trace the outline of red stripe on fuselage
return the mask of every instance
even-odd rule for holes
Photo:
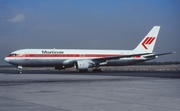
[[[120,54],[18,54],[15,56],[6,56],[9,57],[30,57],[28,58],[34,57],[32,58],[36,57],[35,58],[37,57],[38,58],[42,57],[40,58],[44,57],[42,58],[50,57],[54,57],[58,58],[65,57],[94,57],[92,58],[97,57],[98,58],[102,57],[106,57],[119,56],[124,56]]]
[[[140,55],[138,56],[133,56],[133,58],[140,58],[142,56]]]

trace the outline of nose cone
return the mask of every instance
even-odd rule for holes
[[[9,62],[9,59],[6,57],[3,59],[7,62]]]

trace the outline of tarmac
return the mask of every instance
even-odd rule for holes
[[[105,71],[101,73],[79,73],[76,71],[62,71],[40,70],[24,70],[23,74],[17,74],[17,72],[13,70],[0,70],[0,111],[180,111],[180,72],[161,72],[125,71]]]

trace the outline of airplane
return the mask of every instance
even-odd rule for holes
[[[176,52],[161,53],[159,54],[154,53],[153,51],[157,38],[160,28],[160,26],[154,26],[150,31],[138,45],[135,49],[131,50],[95,50],[87,49],[89,50],[81,49],[30,49],[23,49],[15,51],[11,53],[6,57],[4,59],[6,62],[11,64],[17,66],[18,72],[18,73],[22,74],[22,68],[25,67],[53,67],[57,70],[63,70],[67,68],[76,67],[76,69],[80,72],[88,72],[89,67],[90,68],[95,68],[91,71],[94,72],[102,72],[100,66],[121,66],[130,65],[150,60],[155,59],[159,56],[168,54],[172,54]]]

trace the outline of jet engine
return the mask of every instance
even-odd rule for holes
[[[80,70],[87,70],[90,66],[88,62],[86,61],[77,61],[76,64],[75,64],[77,69]]]

